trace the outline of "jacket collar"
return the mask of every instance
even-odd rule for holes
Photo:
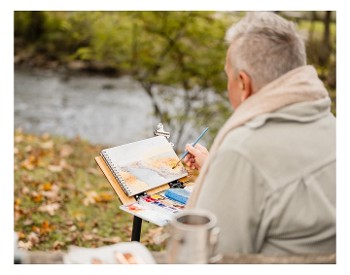
[[[268,120],[291,121],[303,123],[311,122],[319,119],[324,116],[328,115],[330,112],[331,101],[329,97],[327,97],[314,101],[309,101],[298,103],[293,104],[283,108],[277,110],[273,112],[260,115],[247,122],[245,125],[250,128],[258,128],[266,124]]]

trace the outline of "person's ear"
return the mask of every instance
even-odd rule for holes
[[[240,71],[239,73],[239,77],[241,93],[241,102],[245,101],[246,99],[252,95],[252,86],[251,79],[249,75],[243,71]]]

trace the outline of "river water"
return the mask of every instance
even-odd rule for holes
[[[152,114],[152,104],[150,99],[138,84],[129,77],[113,78],[101,76],[80,75],[68,76],[67,74],[47,71],[33,71],[15,69],[15,75],[14,88],[15,92],[14,97],[15,103],[14,108],[15,114],[14,118],[15,128],[19,127],[28,132],[37,134],[48,133],[72,138],[78,136],[94,144],[117,145],[151,137],[158,122]]]

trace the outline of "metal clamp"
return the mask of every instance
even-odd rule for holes
[[[153,132],[155,136],[163,136],[167,138],[169,140],[170,136],[170,132],[165,131],[164,128],[163,124],[162,123],[158,123],[157,128],[157,129],[153,131],[155,132]],[[174,144],[173,143],[169,141],[170,145],[171,144],[173,148],[174,146]]]

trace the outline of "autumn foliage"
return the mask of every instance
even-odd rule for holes
[[[119,209],[119,202],[114,192],[94,161],[94,157],[99,154],[102,147],[92,145],[78,138],[70,140],[45,134],[38,136],[22,132],[19,128],[15,131],[14,156],[14,230],[18,235],[20,248],[27,250],[66,250],[70,244],[87,247],[98,247],[118,242],[130,240],[132,225],[132,217]],[[163,245],[156,245],[154,240],[157,235],[161,234],[161,228],[145,223],[142,229],[141,241],[151,249],[157,250],[161,249]]]

